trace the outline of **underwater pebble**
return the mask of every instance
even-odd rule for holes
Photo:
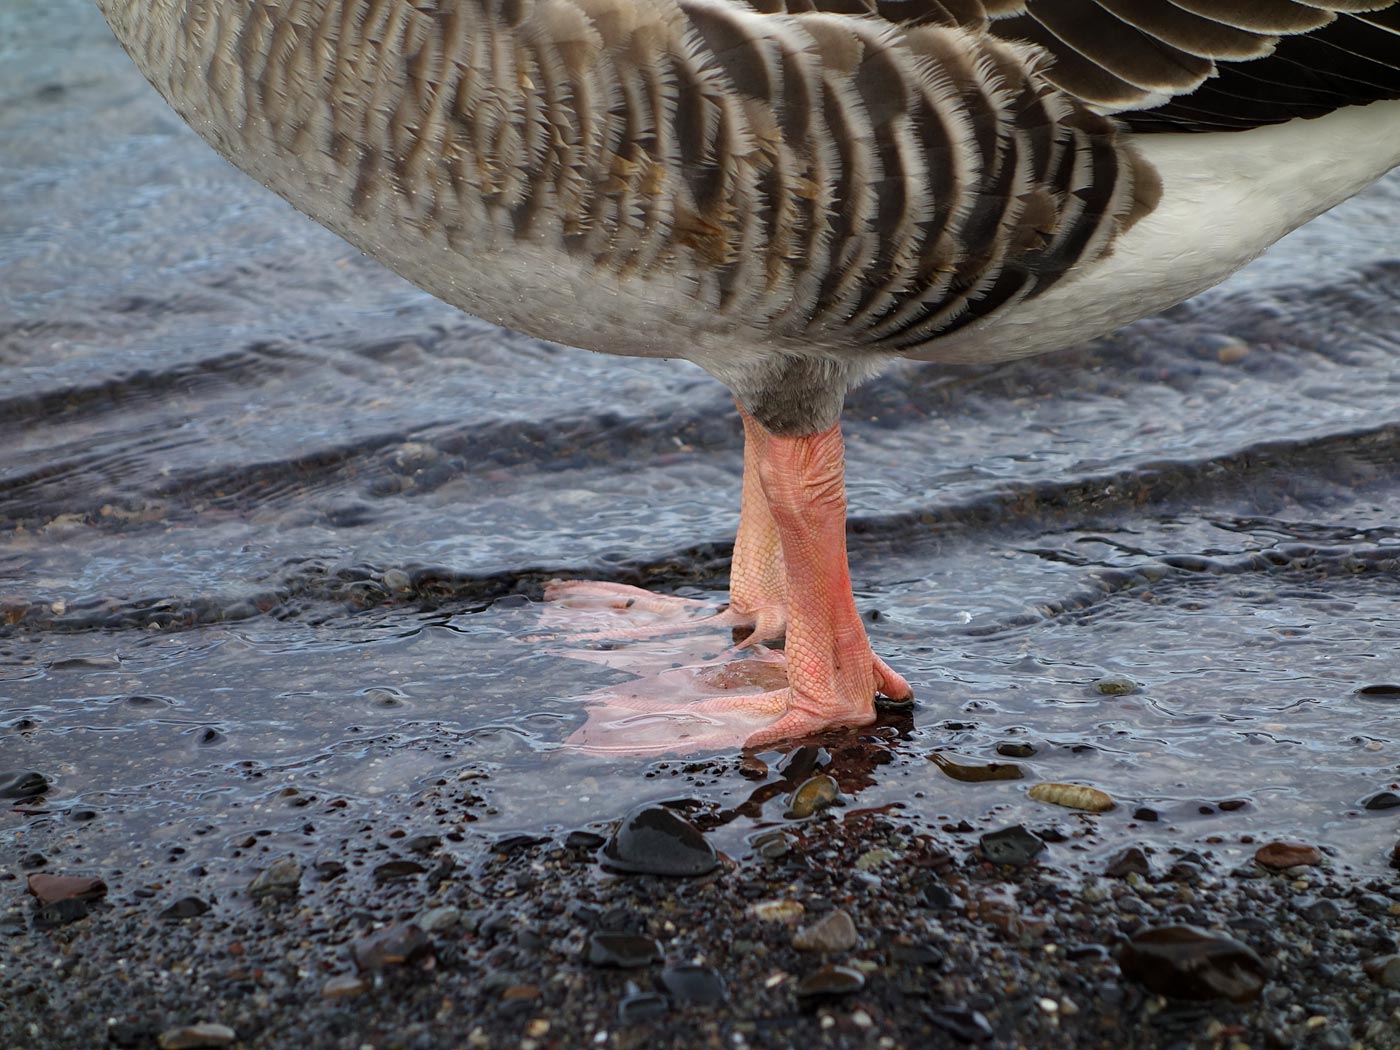
[[[858,935],[854,922],[849,914],[843,910],[837,909],[827,914],[818,920],[796,931],[792,938],[792,946],[800,951],[812,951],[830,953],[851,951],[857,945]]]
[[[1004,742],[997,743],[995,750],[1001,756],[1015,758],[1031,758],[1037,753],[1037,749],[1033,744],[1018,742]]]
[[[1317,865],[1322,861],[1322,852],[1314,846],[1293,842],[1275,841],[1259,848],[1255,854],[1255,859],[1258,864],[1269,869],[1279,871],[1294,867]]]
[[[266,869],[258,874],[251,882],[248,889],[249,895],[256,899],[268,898],[282,900],[292,899],[299,894],[302,867],[294,857],[286,856],[275,861]]]
[[[1141,687],[1137,682],[1125,676],[1119,675],[1106,675],[1096,680],[1093,685],[1094,690],[1102,695],[1111,696],[1125,696],[1139,692]]]
[[[979,840],[983,855],[990,863],[1022,866],[1028,864],[1045,849],[1045,842],[1021,825],[1014,826],[983,834]]]
[[[668,1012],[670,1004],[666,997],[656,993],[638,991],[624,997],[618,1004],[618,1023],[623,1026],[656,1019]]]
[[[33,771],[8,774],[0,773],[0,798],[28,799],[39,796],[47,792],[51,786],[49,779],[42,774]]]
[[[1115,804],[1111,796],[1100,790],[1088,786],[1050,782],[1042,782],[1031,787],[1027,796],[1033,800],[1056,805],[1067,808],[1092,812],[1104,812],[1113,808]]]
[[[974,783],[1019,780],[1024,778],[1024,770],[1016,763],[976,763],[955,761],[951,756],[940,752],[933,752],[927,756],[946,776],[956,781],[966,783]]]
[[[1181,999],[1202,1000],[1225,998],[1237,1003],[1253,1001],[1263,988],[1265,977],[1264,964],[1258,955],[1245,944],[1224,935],[1214,934],[1190,925],[1174,925],[1148,929],[1131,938],[1119,953],[1119,965],[1123,973],[1156,993]]]
[[[650,874],[677,877],[693,877],[706,874],[718,867],[719,860],[713,847],[695,826],[664,807],[648,806],[629,814],[604,847],[602,865],[606,870],[631,874]]]
[[[800,819],[809,817],[820,810],[830,807],[841,797],[838,783],[830,775],[820,774],[805,781],[794,791],[789,804],[789,813],[794,818]]]
[[[984,1042],[992,1038],[995,1033],[990,1023],[982,1013],[974,1009],[941,1007],[931,1010],[927,1017],[935,1027],[950,1035],[957,1041],[968,1044]]]
[[[1363,808],[1369,811],[1382,811],[1396,808],[1400,808],[1400,794],[1390,791],[1381,791],[1365,799],[1363,803]]]
[[[200,1023],[168,1030],[160,1034],[158,1044],[161,1050],[199,1050],[227,1046],[235,1041],[237,1035],[233,1029],[221,1024],[211,1023]]]
[[[865,984],[865,976],[858,970],[848,966],[827,965],[801,979],[795,989],[797,995],[803,998],[848,995],[860,990]]]

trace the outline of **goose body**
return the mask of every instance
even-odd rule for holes
[[[786,628],[790,687],[776,707],[775,734],[868,720],[874,688],[902,695],[909,687],[868,652],[845,573],[838,417],[846,390],[895,358],[989,362],[1059,349],[1162,309],[1218,282],[1288,232],[1400,164],[1400,3],[1390,0],[544,0],[97,0],[113,29],[152,84],[217,151],[314,218],[429,292],[474,314],[539,337],[609,353],[690,358],[732,389],[745,417],[749,463],[733,590],[764,636]],[[840,558],[834,577],[814,564]]]

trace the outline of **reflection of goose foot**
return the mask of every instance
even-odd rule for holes
[[[584,751],[619,753],[670,752],[758,747],[834,729],[864,726],[875,720],[873,700],[876,691],[898,700],[912,695],[906,682],[866,649],[867,673],[844,676],[869,682],[870,687],[842,701],[833,691],[798,687],[787,682],[793,669],[784,655],[759,648],[750,658],[725,663],[676,669],[587,696],[587,722],[570,737],[568,743]]]
[[[748,613],[732,604],[720,607],[701,600],[657,594],[625,584],[582,580],[554,580],[545,585],[542,624],[555,639],[572,642],[604,641],[621,642],[646,639],[701,629],[751,629],[751,633],[739,644],[741,648],[781,638],[785,624],[785,609],[772,605]]]

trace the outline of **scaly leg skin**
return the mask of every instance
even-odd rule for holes
[[[546,625],[577,621],[580,615],[606,626],[580,630],[565,629],[556,637],[567,642],[640,640],[679,632],[715,628],[752,627],[751,633],[736,647],[742,649],[783,637],[787,615],[787,592],[781,544],[760,480],[756,442],[762,439],[761,427],[743,413],[746,438],[741,516],[731,564],[730,604],[717,612],[711,604],[699,600],[654,594],[630,585],[592,581],[551,581],[545,586],[545,600],[556,605],[546,611]]]
[[[913,697],[907,682],[872,653],[852,594],[845,539],[844,446],[838,425],[816,435],[791,437],[771,434],[745,416],[750,452],[756,454],[756,470],[779,540],[788,600],[785,658],[788,686],[755,693],[723,695],[686,704],[644,695],[640,689],[607,701],[612,710],[624,709],[624,717],[611,721],[590,711],[590,721],[571,741],[591,750],[627,750],[629,733],[644,723],[653,742],[669,716],[680,733],[675,743],[684,748],[764,745],[833,728],[867,725],[875,719],[874,698],[877,692],[899,701]],[[600,743],[611,734],[615,744]]]

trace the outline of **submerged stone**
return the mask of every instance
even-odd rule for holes
[[[991,863],[1023,866],[1029,863],[1045,849],[1045,842],[1021,825],[1014,826],[983,834],[979,840],[984,857]]]
[[[789,804],[789,812],[792,817],[800,819],[808,817],[819,811],[835,804],[840,798],[839,786],[833,777],[825,774],[820,774],[805,781],[794,791]]]
[[[827,965],[803,978],[796,987],[796,994],[803,998],[846,995],[854,993],[864,987],[865,979],[859,970],[845,966]]]
[[[955,761],[949,755],[934,751],[928,757],[946,776],[958,782],[971,783],[1017,780],[1023,779],[1024,773],[1023,768],[1014,763],[972,763]]]
[[[1316,847],[1300,843],[1276,841],[1262,847],[1254,853],[1256,862],[1262,866],[1274,870],[1283,870],[1297,866],[1319,864],[1322,859],[1322,852]]]
[[[720,864],[713,847],[696,827],[670,810],[660,806],[647,806],[630,814],[604,846],[602,864],[605,869],[626,874],[649,874],[676,877],[693,877],[707,874]]]
[[[1190,925],[1175,925],[1149,929],[1132,938],[1121,950],[1118,962],[1123,973],[1156,993],[1180,999],[1201,1000],[1225,998],[1237,1003],[1250,1002],[1257,998],[1265,983],[1265,967],[1259,956],[1248,946],[1227,936],[1211,933]]]

